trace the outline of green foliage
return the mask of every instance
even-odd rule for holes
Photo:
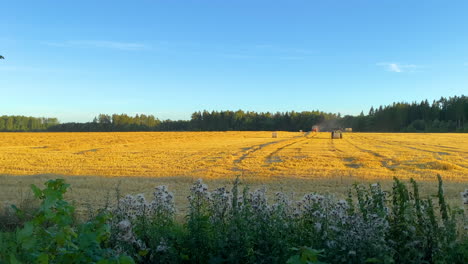
[[[134,259],[138,263],[355,263],[468,263],[468,235],[466,231],[466,216],[463,209],[452,209],[445,201],[442,180],[439,176],[439,188],[436,196],[421,198],[417,182],[411,179],[409,186],[395,178],[391,192],[384,192],[379,184],[365,186],[356,184],[346,200],[338,200],[330,195],[308,194],[298,201],[291,201],[289,195],[279,192],[269,201],[264,188],[251,191],[237,179],[234,183],[232,189],[220,188],[210,191],[200,179],[191,188],[188,210],[184,220],[176,221],[174,197],[165,186],[156,187],[152,201],[146,201],[143,195],[128,195],[119,199],[116,208],[100,211],[90,220],[78,225],[73,217],[74,208],[62,198],[68,187],[62,180],[48,181],[45,190],[32,186],[34,194],[42,203],[31,219],[13,232],[0,232],[0,263],[133,263]],[[464,191],[462,198],[466,200],[468,191]]]
[[[319,258],[323,256],[323,250],[316,250],[309,247],[302,247],[300,248],[292,248],[293,251],[297,252],[297,254],[290,257],[286,263],[289,264],[325,264],[325,262],[323,262],[319,261]]]
[[[52,127],[57,125],[59,123],[57,118],[42,118],[22,116],[7,116],[3,115],[5,116],[0,116],[0,132],[7,131],[44,131]]]
[[[109,213],[104,212],[100,213],[93,219],[82,224],[76,224],[73,217],[74,207],[64,200],[63,196],[69,186],[61,179],[47,181],[45,190],[33,185],[31,187],[36,198],[41,200],[40,206],[32,219],[13,232],[0,233],[0,263],[133,263],[132,259],[125,256],[120,256],[105,246],[110,235],[110,230],[107,224],[111,217]]]
[[[426,99],[419,103],[415,102],[411,103],[398,102],[385,106],[381,106],[375,109],[371,108],[368,115],[354,116],[346,116],[339,120],[342,127],[352,127],[354,131],[360,132],[364,131],[379,132],[468,132],[468,96],[461,95],[447,98],[443,97],[438,100],[434,100],[431,105]]]
[[[347,200],[337,200],[332,196],[325,196],[313,193],[306,195],[299,201],[291,201],[285,193],[277,193],[272,201],[268,202],[265,189],[250,191],[247,187],[241,188],[241,184],[237,178],[231,190],[222,187],[212,191],[200,180],[193,185],[189,198],[189,206],[184,223],[164,220],[152,221],[158,215],[144,214],[145,210],[155,205],[154,201],[148,204],[137,194],[132,201],[133,207],[126,209],[148,220],[143,221],[138,217],[131,220],[134,239],[130,248],[126,248],[127,252],[140,262],[165,263],[321,263],[320,261],[331,263],[464,263],[468,260],[466,246],[467,237],[459,227],[460,221],[456,221],[454,214],[445,203],[441,180],[436,209],[433,203],[433,198],[421,199],[417,183],[411,179],[411,190],[402,182],[396,178],[391,193],[384,192],[379,184],[373,184],[369,186],[355,185],[354,192],[350,191]],[[144,243],[146,257],[138,257],[138,253]],[[299,244],[308,246],[299,248]],[[447,218],[443,215],[446,210]],[[160,207],[165,207],[163,202]]]
[[[11,205],[10,207],[0,208],[0,232],[5,231],[12,231],[19,227],[23,226],[25,222],[30,221],[33,217],[38,208],[38,204],[36,200],[29,197],[21,199],[20,203],[16,206],[17,205]]]

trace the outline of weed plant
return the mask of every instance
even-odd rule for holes
[[[452,208],[446,203],[442,180],[439,176],[438,191],[434,196],[421,198],[416,180],[404,183],[395,178],[392,190],[384,192],[379,184],[353,186],[346,200],[340,200],[329,194],[310,193],[297,200],[287,193],[278,192],[268,197],[266,188],[251,190],[236,179],[231,188],[224,187],[212,190],[201,180],[197,180],[190,189],[187,211],[183,219],[178,219],[173,194],[164,186],[156,187],[149,201],[142,194],[119,196],[115,205],[96,211],[89,220],[78,222],[74,217],[74,206],[62,198],[68,187],[63,180],[47,181],[45,190],[32,186],[35,197],[40,201],[39,207],[28,214],[28,219],[21,220],[15,227],[0,231],[0,263],[217,263],[287,263],[291,264],[310,263],[468,263],[468,224],[467,219],[468,189],[461,193],[462,202],[458,208]],[[12,207],[19,219],[23,219],[26,214],[22,209]]]
[[[236,180],[230,190],[224,187],[209,191],[208,186],[199,179],[193,184],[189,198],[189,206],[183,222],[176,221],[173,196],[165,187],[157,187],[152,201],[146,201],[141,194],[122,198],[114,212],[114,218],[119,220],[112,225],[113,245],[137,260],[146,263],[301,263],[310,257],[318,262],[303,263],[468,263],[468,244],[466,214],[462,208],[451,209],[445,201],[442,181],[440,176],[438,194],[424,199],[420,197],[417,183],[412,179],[408,185],[395,178],[392,190],[388,192],[383,191],[378,183],[367,186],[355,184],[345,201],[337,199],[332,195],[308,194],[296,202],[288,194],[277,192],[270,201],[265,188],[252,191]],[[468,190],[461,194],[466,208]]]

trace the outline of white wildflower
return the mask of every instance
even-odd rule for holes
[[[166,252],[169,248],[169,246],[168,246],[166,241],[163,239],[162,239],[156,249],[156,252]]]
[[[136,240],[132,231],[132,226],[130,221],[128,220],[123,220],[117,224],[118,230],[119,230],[118,237],[122,241],[131,243],[136,242]]]
[[[207,185],[203,183],[202,179],[198,179],[192,186],[190,190],[191,190],[191,195],[188,197],[189,201],[193,201],[196,199],[200,199],[209,200],[211,199],[211,195],[208,191],[208,187]]]
[[[149,211],[150,211],[152,215],[157,215],[171,217],[175,214],[176,208],[175,210],[174,196],[171,191],[169,193],[167,186],[157,186],[154,191],[153,194],[153,201],[150,203],[149,208],[150,206]]]
[[[465,205],[468,204],[468,189],[464,189],[466,190],[463,192],[461,192],[461,194],[462,200]]]
[[[316,231],[319,232],[320,232],[322,228],[322,224],[317,222],[314,226]]]

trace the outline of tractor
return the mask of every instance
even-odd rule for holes
[[[333,131],[332,129],[331,135],[331,139],[341,139],[343,138],[343,134],[342,130],[338,129],[334,129]]]

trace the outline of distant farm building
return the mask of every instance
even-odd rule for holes
[[[319,132],[319,126],[318,125],[314,125],[313,127],[312,125],[312,130],[310,131],[315,132]]]

